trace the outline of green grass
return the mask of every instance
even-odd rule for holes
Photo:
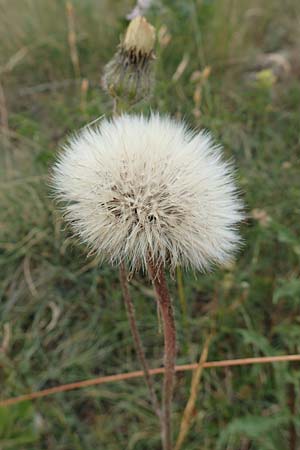
[[[178,363],[193,362],[198,358],[205,334],[214,320],[217,330],[209,355],[210,360],[300,352],[300,265],[299,106],[300,98],[299,27],[300,9],[297,0],[263,2],[246,0],[195,1],[164,0],[150,11],[149,18],[158,29],[165,25],[172,38],[167,46],[157,46],[157,84],[151,107],[187,119],[194,127],[208,127],[225,146],[226,157],[233,158],[249,217],[242,229],[245,244],[234,265],[207,275],[184,274],[185,293],[188,300],[188,316],[183,318],[175,286],[173,291],[178,331]],[[124,19],[133,1],[74,1],[81,75],[90,81],[85,107],[81,106],[80,82],[76,82],[68,48],[66,15],[64,1],[4,0],[0,3],[1,83],[6,100],[9,130],[1,128],[0,253],[1,276],[0,299],[0,346],[0,368],[1,397],[5,398],[60,384],[138,368],[120,292],[117,270],[87,258],[85,248],[74,240],[55,207],[48,184],[49,169],[67,134],[110,110],[110,102],[100,89],[99,80],[103,66],[111,56],[126,23]],[[139,379],[64,393],[0,410],[0,448],[4,450],[120,450],[160,450],[158,423],[151,410],[143,380]],[[300,445],[300,373],[298,363],[205,370],[192,427],[184,450],[297,450]],[[139,324],[151,366],[162,365],[162,337],[158,330],[155,302],[142,288],[150,284],[140,273],[132,286]],[[291,68],[273,84],[249,81],[249,73],[255,72],[255,59],[260,53],[288,51]],[[173,429],[178,429],[182,412],[189,393],[190,373],[177,375]],[[213,71],[203,87],[200,114],[193,114],[195,83],[190,81],[191,74],[209,65]],[[190,56],[187,68],[177,82],[170,80],[184,55]],[[252,217],[255,209],[270,220],[259,220]],[[299,434],[296,447],[290,441],[294,430]],[[2,102],[2,120],[6,113]],[[157,377],[157,389],[162,379]]]

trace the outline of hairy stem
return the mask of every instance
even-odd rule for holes
[[[141,338],[138,330],[136,321],[135,312],[134,306],[131,298],[128,285],[126,268],[124,263],[121,263],[120,268],[120,279],[122,291],[126,309],[131,331],[134,342],[135,347],[138,358],[144,372],[144,376],[146,384],[148,388],[151,401],[155,413],[161,420],[161,413],[159,404],[154,388],[148,365],[146,359]]]
[[[163,392],[162,430],[163,450],[172,450],[172,435],[171,418],[172,402],[174,386],[175,361],[176,357],[176,336],[175,323],[172,305],[163,268],[161,265],[156,265],[149,259],[148,266],[149,274],[153,282],[159,304],[163,324],[164,338],[164,364],[165,368]]]

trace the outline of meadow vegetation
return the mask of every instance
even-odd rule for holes
[[[1,399],[60,384],[139,368],[121,295],[117,271],[86,256],[86,249],[76,241],[56,210],[49,186],[49,171],[59,148],[69,133],[111,111],[110,99],[101,91],[100,80],[103,67],[111,57],[127,22],[125,18],[133,4],[126,0],[73,0],[78,63],[73,61],[68,38],[70,33],[65,2],[61,0],[2,0],[0,4],[0,174],[0,256],[1,274],[0,297],[0,369]],[[237,180],[247,207],[247,218],[242,228],[244,245],[234,264],[206,275],[183,273],[186,311],[179,302],[176,287],[172,290],[178,331],[178,365],[198,360],[206,333],[213,327],[215,332],[209,351],[209,360],[294,353],[300,353],[300,189],[299,180],[300,158],[300,9],[298,0],[238,0],[160,0],[151,8],[147,17],[158,31],[155,91],[151,103],[151,108],[185,119],[195,127],[209,129],[224,146],[226,157],[232,158],[237,168]],[[143,379],[138,379],[69,392],[0,409],[0,448],[4,450],[120,450],[160,450],[160,437],[156,418],[151,409]],[[300,372],[298,363],[276,364],[205,370],[194,415],[194,424],[185,444],[184,450],[297,450],[300,446]],[[130,283],[138,321],[151,367],[162,365],[162,336],[157,327],[157,313],[152,288],[142,273]],[[174,430],[178,429],[189,391],[191,373],[177,374],[174,408]],[[135,108],[148,112],[147,104]]]

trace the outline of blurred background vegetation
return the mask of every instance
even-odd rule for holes
[[[1,128],[0,253],[1,275],[0,300],[0,379],[2,398],[87,378],[137,369],[138,365],[120,292],[117,271],[86,257],[85,248],[72,239],[55,208],[49,187],[49,171],[59,147],[69,133],[111,110],[110,100],[102,93],[99,82],[104,64],[110,59],[127,22],[125,17],[135,2],[127,0],[72,0],[73,12],[63,0],[0,0],[0,114]],[[226,156],[233,159],[238,169],[237,174],[249,217],[242,229],[245,244],[234,265],[207,275],[184,274],[184,287],[188,313],[182,311],[175,285],[173,292],[179,339],[178,363],[194,362],[199,357],[205,333],[214,321],[217,331],[209,351],[209,360],[300,352],[300,201],[299,171],[300,167],[300,6],[298,0],[158,0],[146,15],[158,30],[156,75],[157,82],[151,108],[184,118],[195,127],[208,127],[225,148]],[[0,409],[0,449],[5,450],[121,450],[152,450],[161,448],[156,418],[151,410],[143,380],[138,379],[60,394],[35,401]],[[297,362],[205,370],[194,415],[194,425],[184,446],[185,450],[300,450],[300,371]],[[162,365],[162,337],[157,327],[156,307],[149,282],[140,273],[131,284],[139,324],[151,366]],[[174,414],[175,430],[178,426],[188,396],[191,373],[177,375]],[[76,45],[71,52],[69,45],[72,22],[75,26]]]

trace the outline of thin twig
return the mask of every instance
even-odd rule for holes
[[[162,264],[157,265],[149,258],[148,265],[148,269],[151,280],[152,279],[157,296],[160,308],[163,325],[164,339],[164,364],[165,368],[164,377],[163,398],[162,427],[162,432],[163,450],[172,450],[172,434],[171,419],[172,403],[174,387],[175,362],[176,358],[176,336],[175,323],[172,304],[167,285]]]
[[[0,407],[19,403],[20,402],[43,397],[54,394],[97,385],[128,380],[143,377],[145,373],[142,371],[135,371],[133,372],[116,374],[75,382],[54,387],[7,399],[0,401]],[[266,357],[260,357],[215,361],[207,362],[203,364],[203,368],[217,368],[238,366],[269,363],[300,361],[300,354],[296,354],[292,355],[285,355]],[[175,372],[183,372],[197,369],[199,363],[197,363],[175,366]],[[155,368],[149,370],[149,375],[165,374],[165,368]]]
[[[134,307],[129,290],[126,268],[124,263],[121,263],[119,272],[122,291],[127,313],[128,318],[135,347],[137,355],[144,372],[145,381],[148,388],[152,405],[155,412],[159,419],[161,419],[161,415],[159,403],[156,395],[151,377],[149,373],[149,369],[140,335],[137,326]]]

